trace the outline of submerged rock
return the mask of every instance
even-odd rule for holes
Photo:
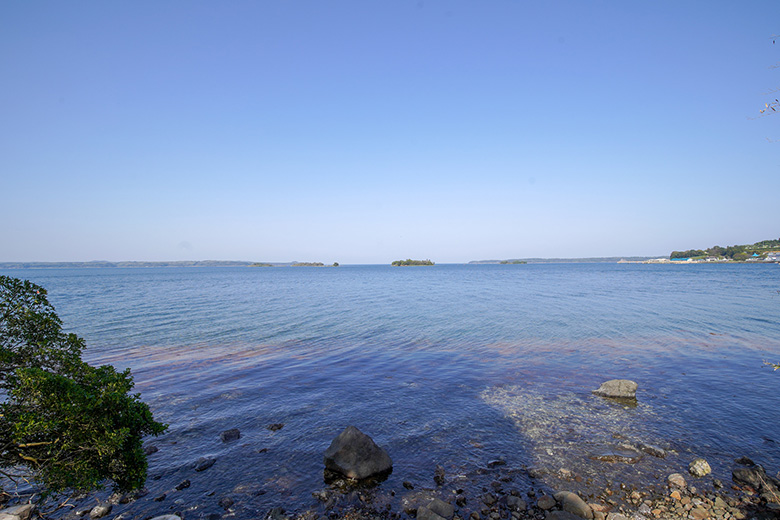
[[[634,464],[638,462],[643,458],[643,454],[640,452],[631,448],[623,446],[616,446],[596,455],[591,456],[590,459],[605,462]]]
[[[434,471],[434,475],[433,479],[436,484],[440,486],[445,483],[445,471],[443,467],[439,465],[437,465]]]
[[[220,435],[221,440],[224,442],[228,442],[232,441],[237,440],[241,437],[240,430],[236,428],[234,428],[222,432]]]
[[[381,448],[367,435],[354,426],[349,426],[334,439],[324,455],[324,461],[326,468],[352,479],[360,480],[391,471],[392,467],[392,461],[386,450]]]
[[[217,459],[209,457],[208,458],[204,457],[201,457],[196,461],[194,465],[194,469],[199,472],[203,471],[213,466]]]
[[[600,387],[592,392],[594,394],[603,397],[622,399],[636,399],[636,391],[638,387],[637,383],[633,381],[616,379],[607,381],[601,384]]]

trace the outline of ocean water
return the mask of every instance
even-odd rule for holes
[[[763,365],[763,360],[780,361],[780,266],[760,265],[529,264],[525,265],[439,265],[431,267],[345,266],[334,268],[201,268],[5,270],[2,274],[29,279],[45,287],[67,329],[87,339],[87,361],[132,368],[138,392],[170,430],[147,442],[160,448],[150,458],[149,496],[114,510],[138,516],[176,511],[191,519],[225,513],[218,499],[230,496],[234,516],[247,519],[278,505],[292,512],[323,507],[311,494],[325,488],[322,455],[332,439],[349,424],[355,425],[388,450],[395,464],[391,475],[371,491],[373,499],[397,507],[407,480],[418,488],[436,488],[432,478],[435,466],[444,467],[448,481],[439,491],[459,487],[476,496],[495,478],[516,489],[603,486],[618,482],[645,487],[657,485],[671,472],[684,472],[693,457],[706,457],[716,477],[728,483],[735,459],[746,455],[776,474],[780,469],[780,374]],[[639,385],[637,406],[626,406],[590,394],[602,381],[615,378],[633,379]],[[662,447],[668,454],[663,458],[646,455],[636,464],[602,462],[591,458],[636,442]],[[214,467],[196,474],[191,466],[199,457],[216,457]],[[241,429],[240,440],[223,444],[219,433],[230,428]],[[569,482],[559,474],[562,467],[584,478]],[[189,489],[174,490],[183,479],[192,480]],[[342,500],[357,500],[357,494],[345,492]]]

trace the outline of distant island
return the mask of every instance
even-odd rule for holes
[[[431,266],[436,265],[432,261],[428,259],[424,260],[417,260],[408,259],[404,260],[397,260],[392,262],[391,266]]]
[[[296,262],[291,265],[294,267],[323,267],[324,265],[323,263],[319,262]]]
[[[505,260],[498,262],[503,265],[510,264],[527,264],[527,261],[517,260]]]

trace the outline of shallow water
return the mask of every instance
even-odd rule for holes
[[[150,500],[133,505],[137,515],[197,506],[190,517],[221,511],[216,500],[230,494],[247,515],[279,505],[291,510],[317,504],[311,493],[324,488],[322,454],[331,440],[348,424],[356,425],[390,451],[395,469],[379,491],[401,490],[403,480],[431,487],[434,466],[443,465],[450,479],[479,486],[493,477],[486,469],[489,460],[504,459],[508,471],[528,466],[556,472],[562,466],[586,477],[649,484],[703,455],[718,477],[727,482],[735,457],[748,456],[772,470],[780,470],[780,375],[761,365],[763,360],[780,360],[780,268],[776,265],[529,264],[525,265],[439,265],[432,267],[344,266],[337,268],[195,268],[56,270],[10,270],[2,272],[44,285],[66,328],[86,338],[88,361],[132,368],[137,387],[158,418],[170,424],[169,433],[148,442],[161,449],[150,457]],[[634,465],[599,462],[590,458],[627,440],[659,445],[670,452],[665,459],[647,456]],[[631,378],[639,383],[638,406],[629,408],[591,395],[590,391],[609,378]],[[204,455],[218,458],[213,468],[195,475],[190,465]],[[219,432],[239,427],[241,440],[221,443]],[[193,481],[190,489],[171,491],[185,477]],[[530,485],[528,477],[518,471],[514,486]],[[285,426],[276,432],[266,427],[277,422]],[[170,495],[162,502],[150,501],[164,492]]]

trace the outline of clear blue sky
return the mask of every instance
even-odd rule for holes
[[[0,261],[176,260],[199,259],[381,263],[408,257],[454,262],[493,258],[663,255],[673,250],[752,242],[779,237],[780,141],[780,116],[754,119],[780,81],[780,47],[770,37],[780,32],[780,1],[460,1],[353,0],[37,2],[9,0],[0,4]]]

